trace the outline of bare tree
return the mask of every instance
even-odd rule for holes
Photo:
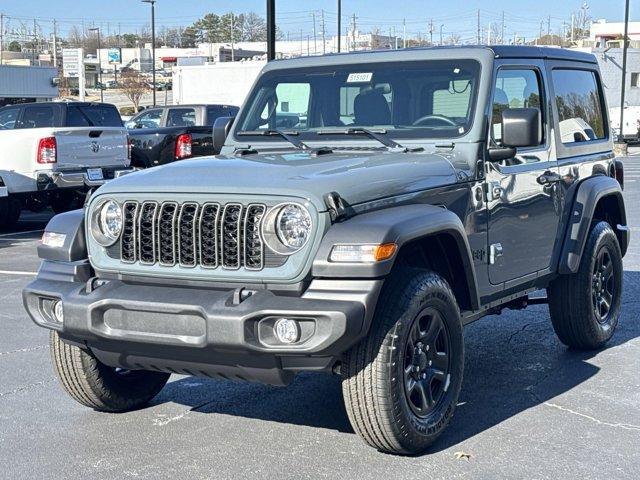
[[[119,85],[123,93],[133,104],[136,112],[139,110],[140,101],[145,93],[150,90],[149,86],[139,72],[132,70],[121,73]]]

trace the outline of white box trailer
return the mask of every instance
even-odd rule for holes
[[[173,103],[177,105],[182,104],[221,104],[241,106],[260,72],[265,65],[266,61],[249,61],[247,62],[226,62],[197,66],[179,66],[173,68]]]
[[[632,142],[636,142],[640,141],[640,106],[626,106],[624,112],[624,120],[623,137],[625,141]],[[620,107],[610,107],[609,112],[612,131],[615,139],[619,135],[620,127]]]

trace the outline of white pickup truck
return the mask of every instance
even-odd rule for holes
[[[0,107],[0,228],[8,228],[16,223],[23,209],[38,211],[50,206],[57,213],[79,207],[85,194],[89,189],[133,170],[130,166],[130,147],[126,130],[115,106],[101,103],[60,103],[48,102],[15,105]]]

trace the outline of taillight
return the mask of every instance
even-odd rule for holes
[[[52,164],[57,162],[57,145],[55,137],[46,137],[39,140],[38,148],[37,153],[37,163],[42,164]]]
[[[183,159],[192,156],[192,138],[191,134],[181,134],[176,138],[175,151],[175,159]]]
[[[131,160],[132,156],[133,140],[132,138],[128,137],[127,138],[127,156],[128,160]]]

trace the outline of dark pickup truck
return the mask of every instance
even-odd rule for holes
[[[132,146],[132,166],[139,168],[146,168],[161,165],[188,158],[215,154],[220,153],[214,150],[212,135],[212,126],[217,118],[236,115],[239,107],[224,105],[181,105],[150,108],[140,113],[124,124],[128,128]]]

